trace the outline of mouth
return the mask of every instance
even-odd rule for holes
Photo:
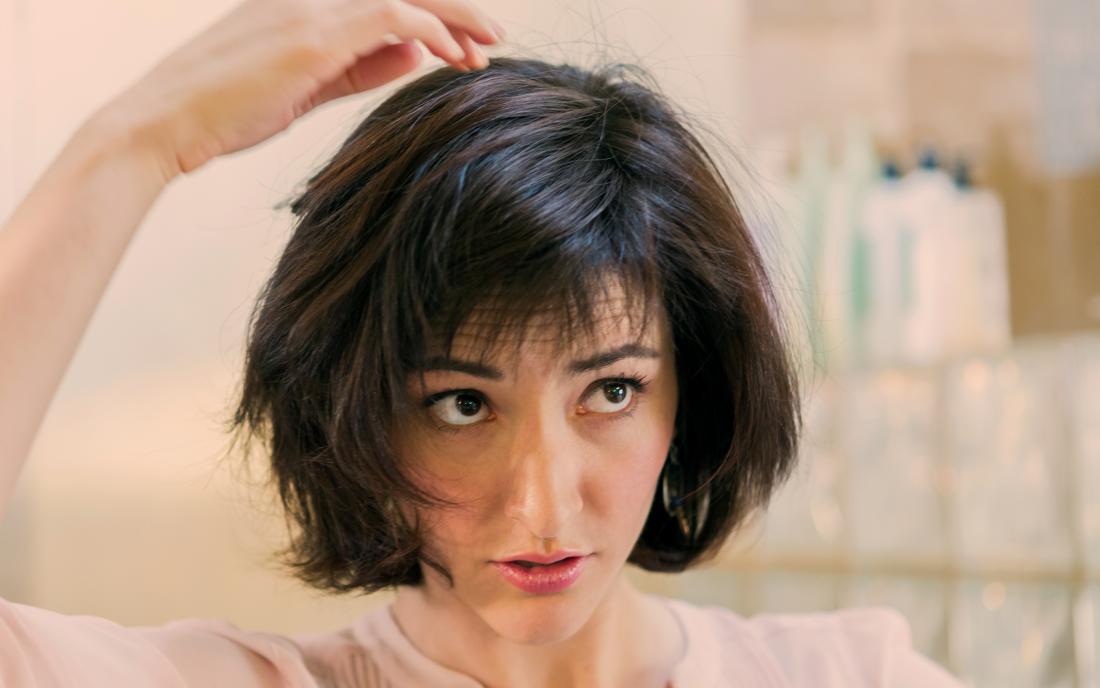
[[[528,565],[549,565],[554,564],[569,558],[577,557],[581,557],[592,553],[581,550],[571,549],[561,549],[552,553],[546,554],[538,552],[524,552],[502,558],[496,561],[503,563],[509,563],[513,562]]]
[[[539,562],[518,559],[506,561],[493,561],[494,565],[507,582],[525,592],[532,594],[547,594],[561,592],[573,585],[580,577],[591,555],[575,555],[565,557],[552,562]]]

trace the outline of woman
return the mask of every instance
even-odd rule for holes
[[[707,154],[667,100],[616,68],[593,71],[523,59],[487,60],[478,45],[498,42],[500,27],[466,0],[246,1],[89,118],[13,214],[0,237],[0,378],[0,495],[8,496],[39,422],[114,267],[147,209],[165,185],[216,157],[253,146],[324,102],[379,86],[417,67],[420,41],[449,64],[407,84],[375,109],[292,203],[298,225],[254,312],[241,397],[232,424],[240,440],[262,439],[294,533],[285,561],[305,582],[340,593],[397,588],[395,602],[331,633],[289,637],[244,630],[217,619],[189,619],[141,629],[0,601],[0,684],[7,686],[923,686],[956,686],[955,680],[911,649],[905,620],[885,607],[744,619],[730,611],[642,594],[621,574],[625,563],[673,573],[710,558],[745,518],[762,507],[793,466],[799,422],[797,383],[776,321],[769,283],[733,197]]]

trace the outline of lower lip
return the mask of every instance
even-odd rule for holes
[[[545,594],[561,592],[570,587],[580,576],[589,556],[587,555],[567,558],[553,564],[528,568],[511,562],[493,562],[505,580],[525,592],[533,594]]]

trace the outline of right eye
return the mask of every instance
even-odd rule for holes
[[[432,414],[445,423],[449,425],[461,426],[474,424],[485,419],[488,414],[487,406],[482,398],[476,393],[469,391],[456,391],[436,395],[430,398],[427,403]]]

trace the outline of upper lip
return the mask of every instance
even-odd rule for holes
[[[554,563],[563,559],[572,557],[585,556],[586,552],[571,550],[560,550],[550,554],[528,553],[523,553],[496,560],[501,562],[520,561],[526,561],[535,563],[546,564]]]

